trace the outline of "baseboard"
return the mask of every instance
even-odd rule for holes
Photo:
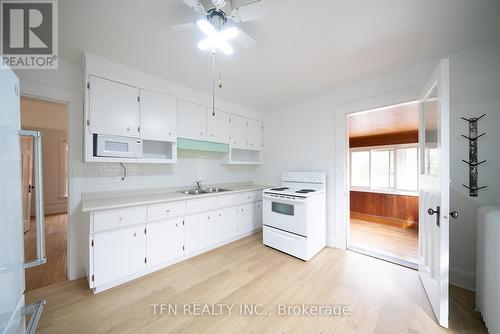
[[[476,287],[475,279],[475,273],[470,271],[464,270],[460,268],[454,267],[450,267],[449,273],[450,275],[450,284],[466,289],[471,291],[475,291],[475,285]]]
[[[412,228],[413,229],[418,229],[418,222],[410,221],[403,220],[390,217],[378,216],[372,215],[356,212],[350,212],[350,218],[355,219],[362,220],[379,224],[389,225],[390,226],[394,226],[406,229]]]

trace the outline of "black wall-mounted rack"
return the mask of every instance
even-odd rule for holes
[[[488,186],[478,186],[478,166],[486,162],[486,160],[478,161],[478,155],[477,144],[479,138],[487,133],[478,134],[477,125],[478,127],[478,121],[486,115],[485,113],[479,117],[468,118],[462,117],[461,118],[469,123],[469,136],[463,135],[461,136],[469,140],[469,160],[461,160],[469,166],[469,185],[462,184],[469,190],[469,195],[472,197],[477,197],[479,190],[486,188]]]

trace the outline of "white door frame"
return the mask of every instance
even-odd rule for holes
[[[74,261],[78,253],[78,225],[82,220],[81,210],[79,209],[81,193],[83,186],[83,172],[82,163],[83,159],[82,150],[82,139],[83,105],[82,94],[74,91],[59,88],[31,81],[21,80],[20,81],[21,95],[35,98],[63,103],[67,105],[68,119],[67,129],[68,151],[68,187],[67,210],[68,219],[67,224],[67,279],[73,280],[81,276]]]
[[[347,115],[358,112],[418,100],[421,91],[421,87],[415,87],[394,92],[336,106],[335,134],[336,144],[335,154],[336,160],[335,172],[337,181],[335,187],[335,216],[334,247],[342,249],[347,249],[347,243],[349,239],[349,213],[350,209],[349,204],[349,155],[348,122]]]

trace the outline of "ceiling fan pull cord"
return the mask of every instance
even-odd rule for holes
[[[213,57],[212,66],[213,64],[212,73],[212,115],[215,116],[215,85],[216,67],[216,53],[214,49],[212,52]]]

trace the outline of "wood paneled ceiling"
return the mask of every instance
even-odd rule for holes
[[[418,104],[415,102],[411,102],[402,104],[365,111],[349,115],[348,117],[349,133],[349,138],[370,136],[413,131],[418,131],[418,125],[419,121],[418,116]]]

